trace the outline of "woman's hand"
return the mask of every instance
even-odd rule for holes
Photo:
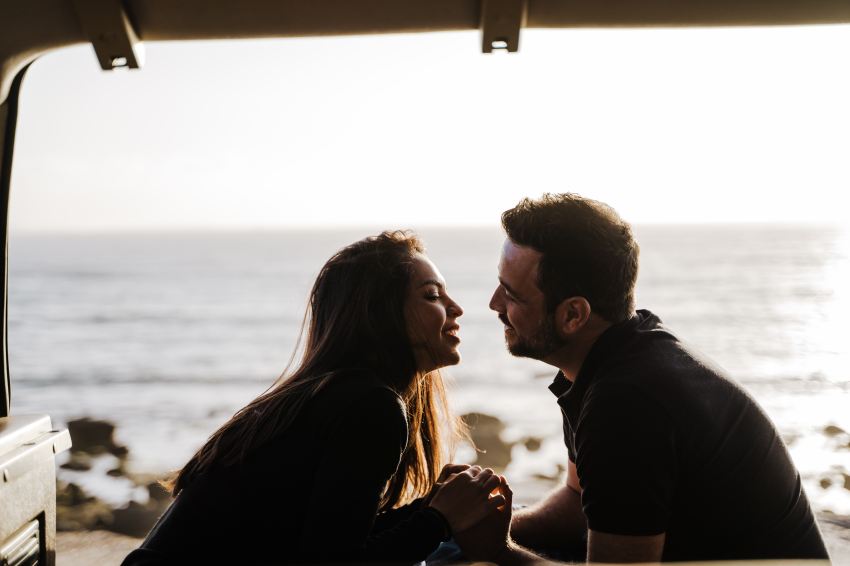
[[[423,507],[427,507],[430,503],[436,493],[445,481],[454,475],[470,468],[471,466],[467,464],[455,464],[452,463],[444,465],[436,481],[428,494],[425,498],[422,504]]]
[[[482,469],[476,465],[458,472],[449,474],[446,480],[439,485],[426,505],[432,507],[443,515],[448,522],[454,534],[470,528],[505,504],[505,496],[500,493],[494,493],[501,484],[501,478],[491,469]]]

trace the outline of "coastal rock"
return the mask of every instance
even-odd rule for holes
[[[160,502],[170,502],[171,498],[171,494],[158,482],[154,481],[147,484],[147,489],[149,496],[150,500]]]
[[[63,469],[74,471],[90,471],[92,467],[92,459],[90,455],[85,453],[80,452],[72,453],[70,455],[69,460],[60,466]]]
[[[107,421],[93,419],[86,417],[81,419],[71,420],[67,424],[72,440],[71,452],[93,454],[110,453],[121,459],[126,458],[128,451],[127,447],[116,444],[113,438],[115,427],[113,423]]]
[[[166,507],[159,502],[152,501],[147,504],[141,504],[131,500],[126,507],[119,509],[113,510],[112,515],[113,520],[108,527],[110,531],[134,537],[144,537],[153,526]]]
[[[57,488],[57,505],[56,510],[57,530],[64,531],[89,530],[107,527],[112,521],[112,511],[109,506],[96,498],[89,495],[79,486],[73,483],[58,483]]]
[[[843,485],[844,489],[850,491],[850,476],[846,473],[842,473],[843,479]]]
[[[79,485],[72,483],[57,483],[57,504],[67,506],[75,506],[87,503],[96,499],[86,493]]]
[[[469,428],[472,439],[476,448],[476,459],[474,463],[480,466],[493,468],[498,473],[504,470],[511,461],[511,454],[513,443],[508,443],[500,437],[505,427],[504,423],[497,417],[481,413],[474,412],[462,415],[462,419]]]
[[[541,448],[542,442],[540,438],[533,437],[529,437],[524,440],[524,446],[529,452],[533,452],[537,451]]]
[[[832,480],[829,478],[821,478],[819,482],[820,487],[823,489],[827,489],[831,487],[832,485]]]
[[[845,435],[848,433],[840,427],[833,425],[829,425],[823,428],[823,432],[826,436],[833,437],[841,435]]]

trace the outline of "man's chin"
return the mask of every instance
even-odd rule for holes
[[[535,347],[521,340],[517,340],[515,335],[512,340],[506,334],[506,347],[509,353],[514,356],[542,361],[554,350],[554,348],[546,349],[545,346],[541,347]]]
[[[506,337],[506,346],[509,353],[516,357],[538,359],[537,354],[534,350],[529,348],[527,344],[515,340],[511,340]]]

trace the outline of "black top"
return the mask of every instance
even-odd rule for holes
[[[621,535],[651,535],[666,532],[663,560],[673,561],[747,559],[828,558],[827,553],[797,471],[774,425],[751,397],[716,368],[687,349],[650,311],[639,311],[632,319],[608,328],[593,346],[573,384],[560,373],[549,388],[557,395],[564,419],[565,441],[580,478],[583,509],[591,530]]]
[[[336,376],[331,383],[307,404],[289,428],[253,454],[243,465],[206,472],[183,490],[150,533],[140,548],[126,558],[123,565],[194,563],[217,564],[275,564],[301,562],[391,561],[412,563],[423,559],[438,546],[446,533],[445,521],[434,509],[419,509],[419,503],[377,517],[379,500],[389,479],[395,473],[407,441],[408,429],[404,405],[398,395],[365,371],[349,371]]]

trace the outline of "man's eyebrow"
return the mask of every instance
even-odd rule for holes
[[[499,278],[499,281],[502,286],[512,295],[516,298],[520,298],[521,295],[518,293],[509,285],[501,278]]]
[[[443,289],[445,288],[445,285],[441,282],[437,280],[433,279],[429,279],[421,283],[420,287],[431,285],[437,286],[438,288]]]

